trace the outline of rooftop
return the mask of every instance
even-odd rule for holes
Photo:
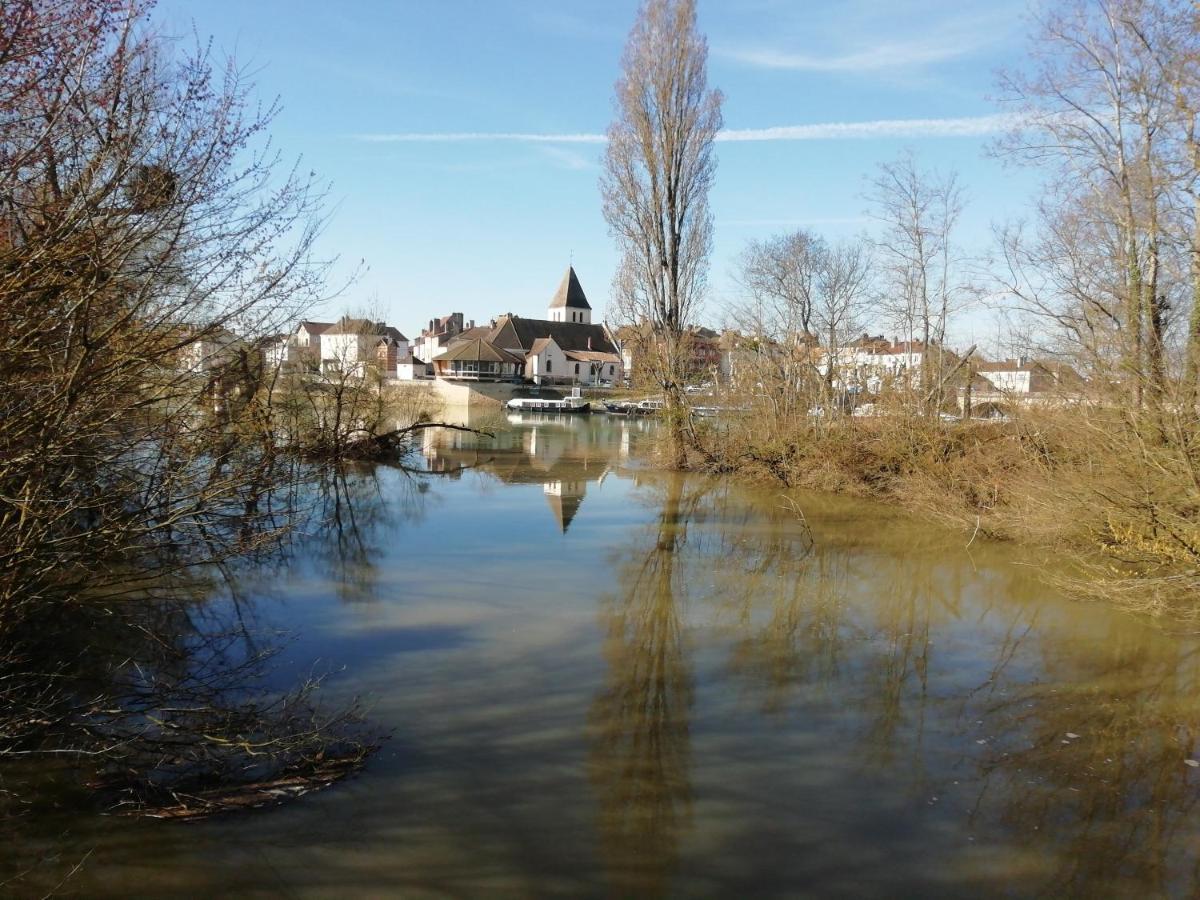
[[[591,308],[589,304],[573,267],[569,266],[567,271],[562,280],[549,305],[551,309],[568,308],[590,310]]]

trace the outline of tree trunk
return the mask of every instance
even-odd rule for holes
[[[1196,194],[1193,201],[1193,230],[1191,252],[1192,305],[1188,326],[1182,398],[1184,412],[1190,418],[1196,415],[1197,398],[1200,394],[1200,194]]]

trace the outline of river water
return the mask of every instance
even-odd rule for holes
[[[594,416],[499,421],[492,440],[460,432],[425,432],[420,476],[384,467],[347,476],[335,516],[303,538],[287,571],[247,582],[238,593],[260,628],[292,632],[275,674],[281,684],[318,668],[336,670],[325,689],[332,699],[362,695],[389,739],[364,772],[344,784],[277,808],[187,824],[46,813],[9,844],[5,873],[36,867],[15,890],[83,895],[513,897],[556,896],[1195,896],[1200,887],[1200,758],[1200,643],[1098,605],[1067,602],[1043,582],[1038,555],[945,532],[886,507],[657,472],[645,457],[653,424]]]

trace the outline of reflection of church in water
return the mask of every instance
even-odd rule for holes
[[[562,532],[566,532],[582,506],[589,482],[599,483],[629,458],[632,432],[640,429],[644,424],[636,421],[616,423],[604,416],[514,415],[508,415],[506,425],[492,430],[483,424],[474,427],[493,431],[493,437],[443,429],[429,429],[423,432],[423,451],[430,471],[457,478],[467,471],[479,470],[507,484],[540,484],[549,507]]]

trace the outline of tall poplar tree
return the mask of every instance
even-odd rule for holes
[[[707,197],[716,171],[713,144],[721,125],[721,93],[707,88],[707,40],[697,31],[695,0],[646,0],[631,31],[622,62],[622,73],[615,90],[616,116],[610,125],[601,184],[604,214],[623,256],[615,284],[616,302],[623,318],[648,329],[645,364],[664,393],[668,423],[670,462],[679,469],[686,464],[686,407],[683,390],[688,350],[687,329],[705,290],[712,229]]]

